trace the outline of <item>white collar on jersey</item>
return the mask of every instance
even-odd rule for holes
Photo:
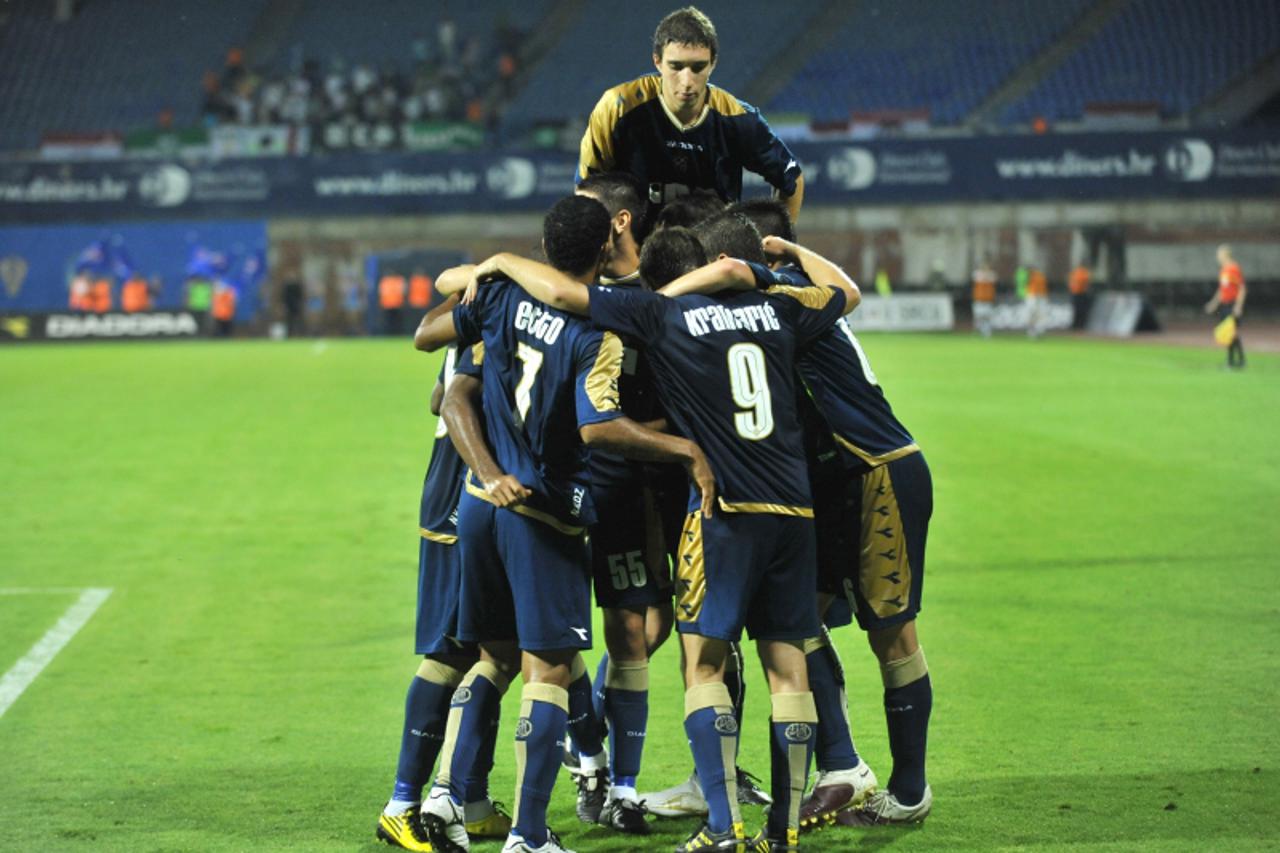
[[[691,122],[687,124],[683,123],[671,110],[668,106],[662,94],[660,83],[659,99],[658,98],[663,110],[669,119],[677,128],[683,132],[697,128],[708,117],[710,110],[710,85],[707,89],[706,100],[703,108],[697,117]]]

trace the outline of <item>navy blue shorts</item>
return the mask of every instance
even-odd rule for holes
[[[861,628],[868,630],[881,629],[912,620],[920,613],[923,590],[926,540],[933,504],[931,475],[923,453],[914,453],[867,471],[861,478],[851,478],[846,490],[847,501],[857,508],[859,543],[857,565],[846,565],[846,575],[842,583],[848,601]]]
[[[705,520],[698,512],[687,514],[677,565],[677,626],[679,631],[731,641],[739,640],[743,627],[753,639],[801,641],[819,634],[816,598],[815,541],[812,518],[761,513],[731,513],[722,511]]]
[[[615,491],[594,496],[598,521],[590,527],[590,543],[595,597],[597,606],[604,608],[644,608],[671,599],[671,585],[669,571],[664,572],[658,567],[667,565],[665,555],[652,555],[657,539],[650,535],[649,520],[658,521],[656,514],[647,511],[645,493],[640,487],[623,493]]]
[[[473,642],[515,640],[525,650],[586,649],[591,647],[592,614],[590,596],[589,558],[584,536],[563,533],[546,523],[510,510],[500,509],[464,490],[458,505],[458,544],[462,579],[458,639]]]
[[[851,475],[841,466],[827,466],[818,470],[810,469],[811,487],[813,502],[817,560],[817,588],[819,592],[840,596],[844,595],[843,581],[847,574],[850,555],[858,552],[860,523],[859,499],[849,493],[850,480],[856,484],[858,480],[856,474]]]
[[[474,645],[461,642],[458,638],[458,621],[461,584],[458,545],[432,540],[424,534],[420,541],[415,640],[415,652],[420,655],[458,654],[474,651]]]

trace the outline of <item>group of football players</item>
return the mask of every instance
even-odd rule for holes
[[[755,109],[707,83],[718,49],[714,26],[690,6],[664,17],[654,36],[656,74],[615,87],[602,96],[583,141],[578,189],[552,206],[543,223],[544,262],[505,253],[441,273],[436,287],[449,298],[422,318],[414,344],[425,351],[448,347],[431,404],[440,419],[422,496],[416,652],[424,657],[409,687],[395,789],[377,824],[379,838],[410,850],[468,851],[471,837],[505,837],[504,853],[554,853],[565,849],[545,823],[558,769],[568,762],[577,780],[579,819],[637,835],[650,833],[649,815],[705,814],[705,822],[677,852],[798,850],[800,832],[826,825],[919,822],[932,809],[924,757],[933,690],[915,631],[932,494],[928,466],[909,432],[896,420],[844,315],[858,306],[859,290],[839,267],[796,242],[793,222],[804,192],[800,166]],[[695,770],[686,782],[654,795],[636,792],[649,708],[649,661],[675,622],[680,637],[686,730]],[[880,664],[893,771],[884,788],[853,747],[846,708],[843,671],[827,633],[856,619]],[[755,642],[770,690],[770,785],[766,795],[736,765],[744,693],[739,638],[744,627]],[[523,681],[515,738],[515,800],[509,817],[488,796],[502,696],[518,672]],[[602,613],[606,652],[592,678],[580,652],[592,646],[591,584]],[[779,198],[738,202],[743,167],[764,175]],[[748,835],[739,802],[767,803],[765,826]],[[807,773],[815,757],[820,775],[810,790]]]

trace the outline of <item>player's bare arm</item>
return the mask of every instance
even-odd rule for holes
[[[414,336],[414,347],[420,351],[432,352],[457,340],[457,332],[451,312],[458,303],[457,297],[450,297],[431,309],[423,318]]]
[[[494,458],[484,433],[480,414],[482,382],[474,376],[458,375],[454,379],[444,396],[441,414],[447,424],[449,435],[459,455],[468,466],[495,504],[501,508],[523,503],[532,493],[513,476],[503,472]]]
[[[432,392],[429,407],[432,414],[438,416],[441,414],[441,410],[445,389],[445,382],[437,380]]]
[[[786,206],[791,220],[794,224],[798,219],[803,200],[804,192],[804,183],[803,174],[796,175],[795,190],[791,195],[783,195],[781,191],[775,190],[774,197],[779,198]]]
[[[444,296],[448,296],[463,291],[470,280],[475,268],[475,264],[463,264],[448,269],[440,273],[436,280],[435,285],[437,292]]]
[[[708,294],[726,290],[750,290],[755,288],[755,276],[749,266],[741,260],[723,257],[677,278],[658,290],[659,294],[672,298],[689,294]]]
[[[844,314],[849,314],[860,302],[860,290],[843,269],[818,253],[800,245],[775,236],[768,236],[761,242],[767,256],[782,256],[800,264],[806,275],[816,284],[834,287],[844,292],[846,299]]]
[[[618,454],[636,461],[673,462],[683,464],[700,493],[702,515],[707,518],[712,517],[716,494],[715,478],[705,454],[694,442],[681,437],[654,431],[627,417],[621,417],[606,422],[586,425],[579,430],[585,444]]]
[[[476,267],[463,298],[464,303],[470,303],[483,282],[498,277],[510,279],[537,300],[554,308],[584,316],[589,314],[589,287],[548,265],[509,253],[498,253]]]

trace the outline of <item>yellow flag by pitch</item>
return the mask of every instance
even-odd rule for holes
[[[1229,346],[1236,337],[1237,329],[1236,319],[1234,315],[1229,315],[1217,325],[1214,330],[1214,338],[1217,344],[1221,346]]]

